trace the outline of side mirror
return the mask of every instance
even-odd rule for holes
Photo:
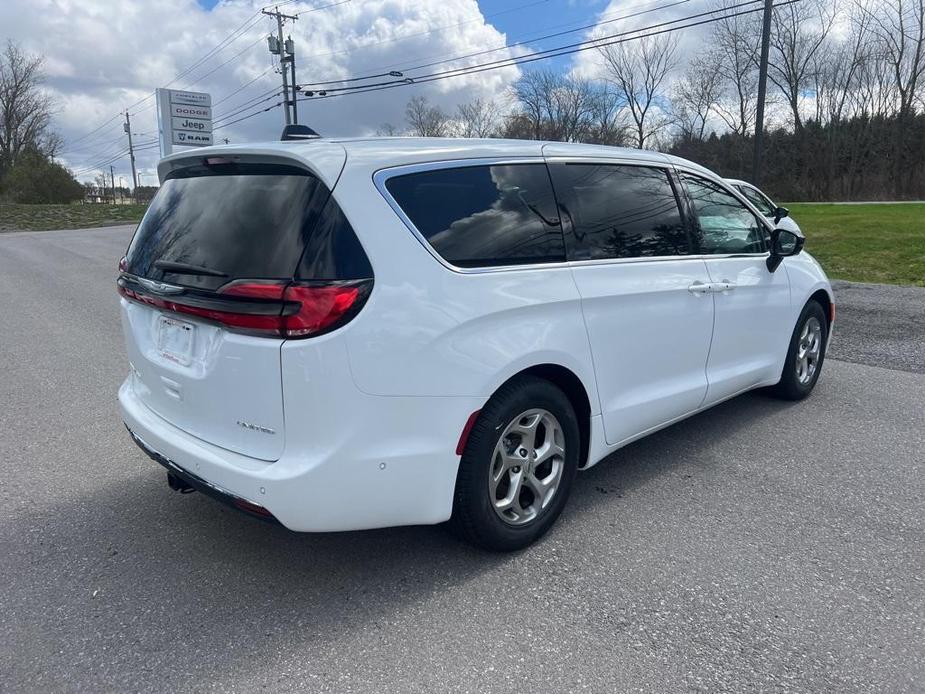
[[[776,206],[774,213],[774,220],[775,224],[779,223],[781,219],[789,216],[789,209],[785,208],[786,207]]]
[[[770,255],[767,260],[768,271],[773,272],[778,268],[784,257],[794,256],[798,254],[802,251],[805,241],[804,236],[788,229],[776,228],[771,232],[770,243]]]

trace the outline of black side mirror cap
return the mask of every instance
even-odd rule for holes
[[[780,228],[776,228],[771,232],[770,243],[770,254],[766,263],[769,271],[773,273],[777,269],[784,258],[799,254],[803,249],[805,242],[805,236],[792,230]]]
[[[779,223],[781,219],[789,216],[789,209],[781,206],[776,206],[774,213],[774,220],[775,224]]]

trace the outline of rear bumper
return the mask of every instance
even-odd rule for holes
[[[403,525],[440,523],[450,517],[459,458],[454,448],[469,414],[483,405],[477,398],[403,398],[354,395],[354,417],[343,418],[345,428],[338,432],[324,431],[327,443],[300,444],[287,436],[286,449],[280,459],[272,463],[239,454],[203,441],[169,423],[144,405],[134,393],[129,377],[118,392],[122,419],[137,444],[152,458],[192,486],[235,507],[252,505],[266,510],[278,522],[291,530],[316,532],[354,530]],[[299,428],[309,430],[313,423],[309,420]]]
[[[247,514],[269,522],[276,523],[280,522],[269,511],[251,501],[235,495],[187,471],[154,449],[132,430],[126,427],[132,439],[141,450],[153,460],[161,465],[167,470],[168,474],[178,478],[195,490]]]

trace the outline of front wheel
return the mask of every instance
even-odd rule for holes
[[[577,418],[568,399],[561,390],[547,381],[525,375],[505,384],[486,404],[470,434],[460,464],[450,525],[463,538],[484,548],[497,551],[513,551],[527,546],[544,534],[553,524],[565,505],[578,465],[580,434]]]
[[[828,331],[826,316],[823,308],[817,301],[810,301],[804,308],[798,320],[791,339],[780,382],[773,388],[773,392],[782,399],[799,400],[805,398],[813,389],[820,375],[825,353]]]

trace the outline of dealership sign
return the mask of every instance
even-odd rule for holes
[[[186,146],[206,146],[213,145],[211,95],[204,93],[165,89],[156,89],[160,149],[162,156],[167,156],[175,145]]]

